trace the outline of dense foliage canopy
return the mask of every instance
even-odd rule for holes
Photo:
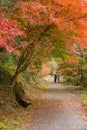
[[[68,67],[75,68],[76,70],[76,64],[81,70],[81,75],[83,69],[86,69],[87,53],[87,1],[85,0],[37,0],[32,0],[26,1],[22,0],[11,3],[11,1],[8,2],[8,6],[6,6],[5,2],[7,1],[3,0],[2,0],[1,4],[2,4],[4,8],[1,8],[0,17],[0,48],[4,47],[5,48],[10,52],[16,52],[18,53],[19,51],[15,49],[15,45],[20,50],[20,54],[18,62],[16,71],[13,77],[13,81],[16,79],[19,74],[27,69],[28,69],[28,72],[37,73],[38,73],[41,68],[42,64],[48,61],[52,58],[59,59],[57,60],[62,59],[63,61],[64,63],[68,64]],[[72,66],[69,64],[73,64]],[[67,69],[70,70],[71,72],[71,69]],[[85,68],[82,67],[85,66]]]

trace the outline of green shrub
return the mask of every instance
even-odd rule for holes
[[[80,85],[85,88],[87,88],[87,74],[86,72],[83,76],[83,81],[82,79]]]
[[[0,129],[3,130],[7,128],[7,126],[1,122],[0,123]]]
[[[74,77],[72,81],[72,84],[75,85],[79,85],[80,81],[80,77]]]
[[[3,105],[4,103],[4,101],[2,100],[0,100],[0,105]]]
[[[85,88],[87,88],[87,79],[83,79],[85,80],[82,82],[81,81],[81,86]]]

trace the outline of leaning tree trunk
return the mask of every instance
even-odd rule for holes
[[[19,75],[19,73],[17,69],[14,75],[13,75],[11,84],[14,89],[16,82],[17,78]]]

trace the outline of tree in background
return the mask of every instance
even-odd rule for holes
[[[85,87],[86,85],[86,81],[87,81],[86,77],[87,73],[87,61],[86,63],[87,59],[87,45],[83,42],[85,44],[79,43],[80,44],[76,43],[74,44],[72,48],[72,50],[70,50],[68,56],[67,55],[67,60],[65,61],[60,62],[60,68],[59,68],[66,77],[67,81],[70,82],[76,82],[74,83],[78,85],[81,84]]]

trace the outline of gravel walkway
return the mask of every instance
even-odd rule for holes
[[[36,99],[33,103],[33,106],[31,110],[31,121],[30,125],[27,123],[22,126],[22,130],[87,130],[87,122],[86,117],[84,111],[78,95],[71,91],[73,90],[68,88],[63,85],[59,84],[49,83],[49,86],[45,89],[42,90],[43,92],[42,98],[41,96],[40,99]]]

